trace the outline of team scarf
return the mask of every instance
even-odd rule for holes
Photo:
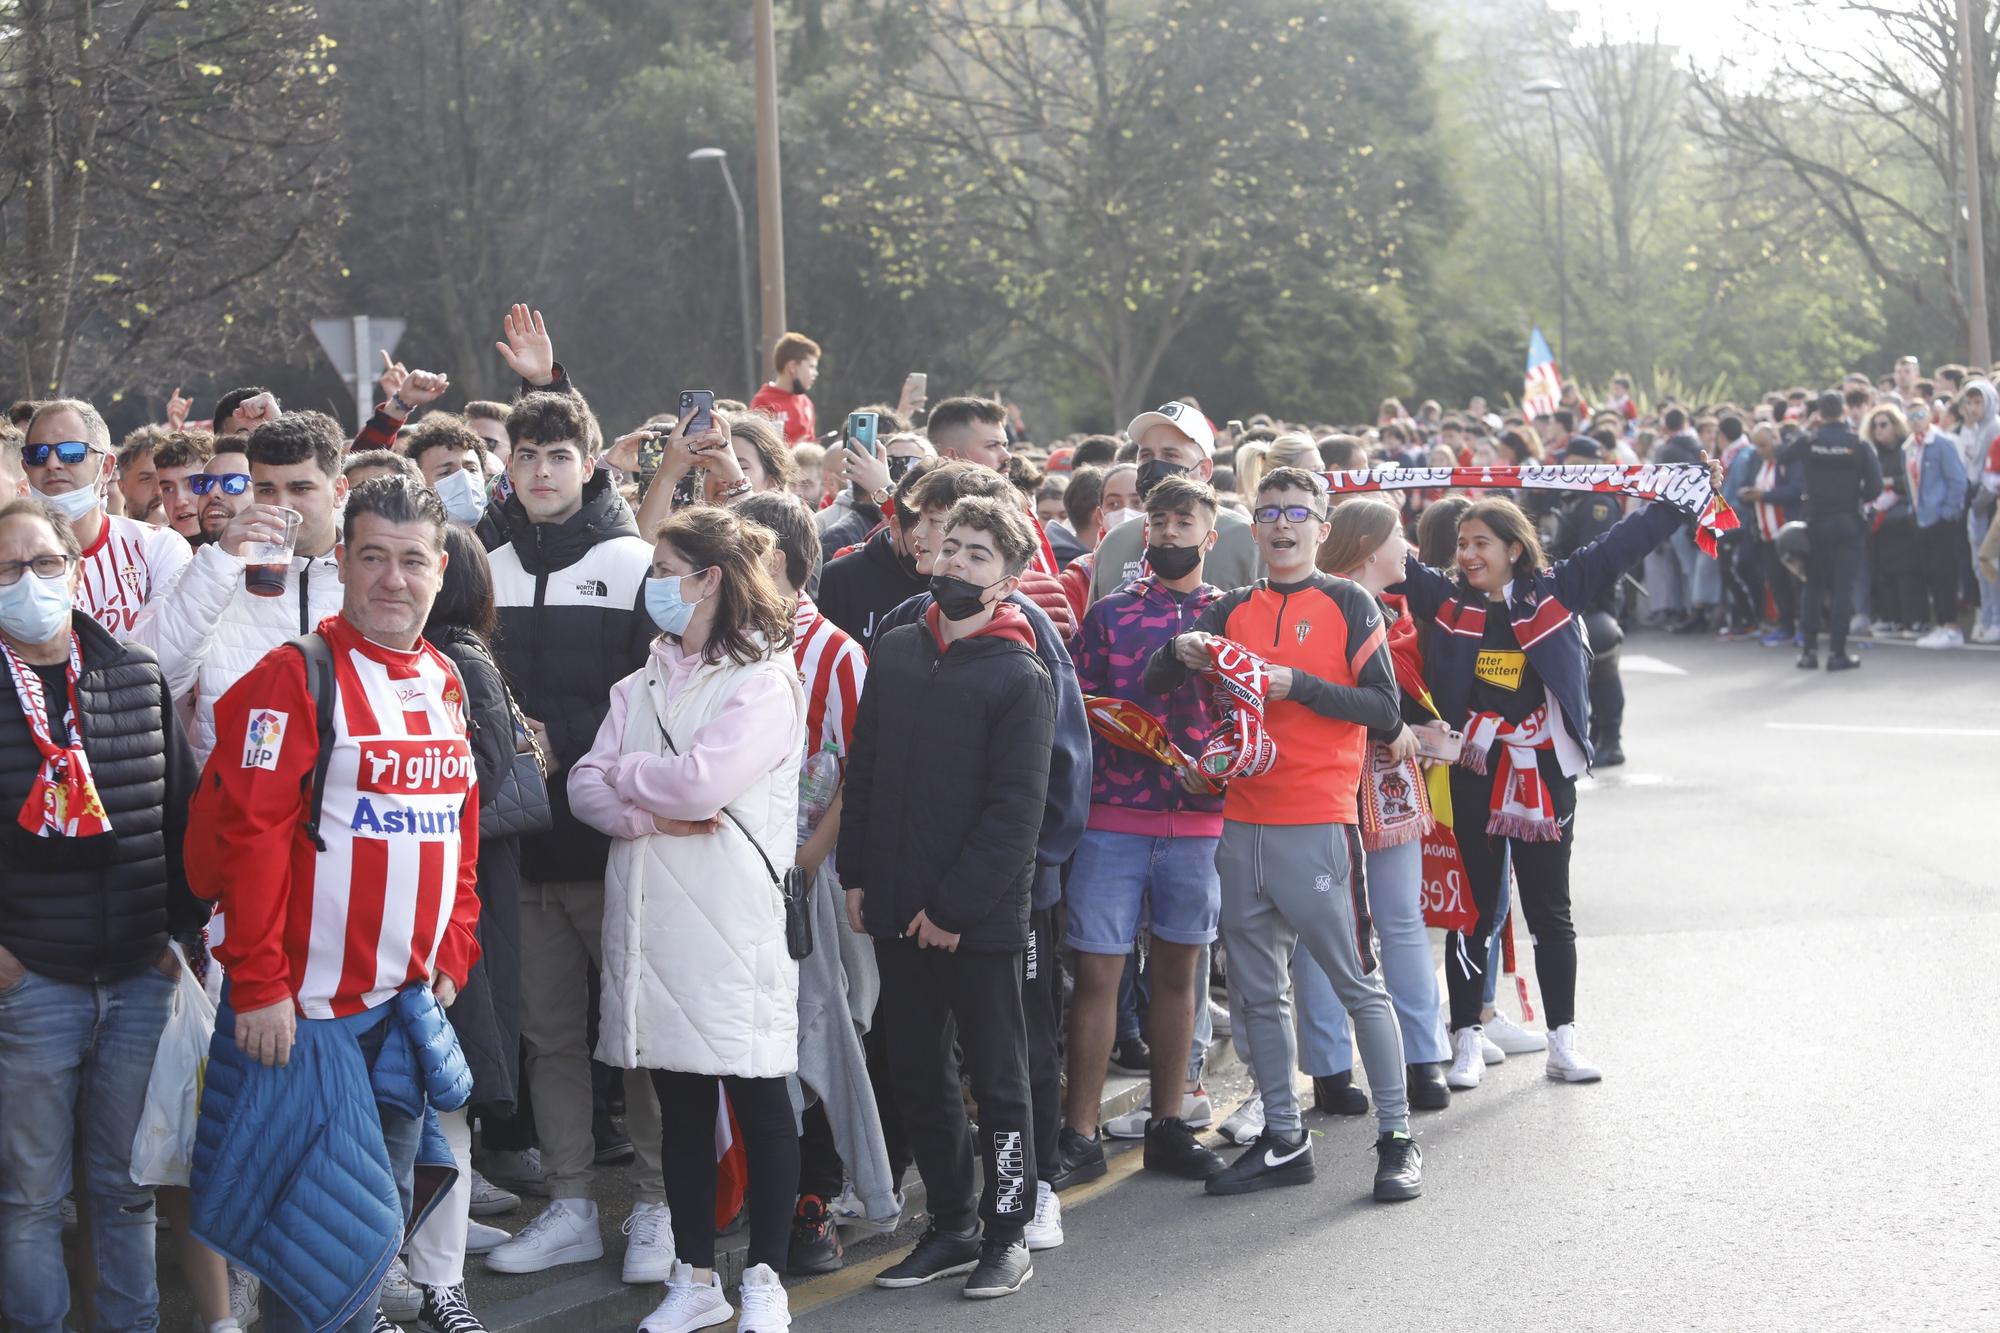
[[[1152,759],[1170,768],[1182,769],[1195,762],[1170,739],[1165,724],[1148,710],[1133,702],[1110,696],[1083,695],[1088,723],[1094,733],[1113,745]]]
[[[36,837],[62,836],[84,838],[111,832],[111,825],[94,783],[79,728],[76,689],[81,670],[77,636],[71,632],[66,673],[67,699],[66,729],[71,743],[66,749],[55,744],[50,729],[47,704],[40,675],[21,660],[10,644],[0,643],[32,737],[43,759],[18,817],[20,826]]]
[[[1702,464],[1628,464],[1606,463],[1361,469],[1321,473],[1331,491],[1336,494],[1418,489],[1537,489],[1622,495],[1636,499],[1666,503],[1698,519],[1696,542],[1707,555],[1715,556],[1720,535],[1739,526],[1735,512],[1715,495],[1708,469]]]
[[[1493,836],[1529,841],[1559,842],[1561,833],[1547,785],[1539,771],[1536,751],[1554,748],[1553,726],[1545,703],[1519,723],[1510,723],[1494,712],[1481,712],[1471,718],[1466,728],[1460,763],[1475,773],[1486,773],[1488,752],[1498,745],[1500,759],[1495,770],[1487,832]]]
[[[1199,769],[1212,780],[1225,781],[1240,777],[1258,777],[1270,772],[1277,762],[1277,747],[1264,725],[1265,701],[1270,681],[1269,664],[1240,645],[1227,639],[1211,638],[1208,648],[1211,663],[1204,670],[1217,727],[1198,760]]]
[[[1386,759],[1384,746],[1370,744],[1370,759],[1360,812],[1364,849],[1376,851],[1418,840],[1433,830],[1434,818],[1423,770],[1414,757],[1398,761]],[[1378,599],[1390,613],[1385,615],[1387,644],[1399,689],[1429,709],[1437,712],[1422,677],[1422,657],[1414,620],[1407,612],[1406,598],[1385,594]]]

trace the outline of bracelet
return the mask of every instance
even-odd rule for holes
[[[740,478],[717,493],[722,500],[732,500],[751,493],[752,489],[751,483],[745,478]]]
[[[400,410],[400,415],[406,419],[416,410],[415,406],[407,403],[401,399],[399,393],[391,393],[388,402],[390,407]]]

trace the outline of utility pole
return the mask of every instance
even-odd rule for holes
[[[1976,26],[1971,12],[1975,0],[1956,0],[1961,82],[1960,96],[1968,230],[1967,248],[1969,289],[1970,356],[1975,372],[1985,374],[1993,364],[1988,313],[1984,245],[1984,203],[1976,103],[1975,63],[1972,42]]]
[[[1551,77],[1528,83],[1523,92],[1543,98],[1549,117],[1554,168],[1556,230],[1555,262],[1558,276],[1559,304],[1557,363],[1560,374],[1566,383],[1569,375],[1567,363],[1567,323],[1569,296],[1566,256],[1566,224],[1562,151],[1555,105],[1556,95],[1564,91],[1564,85]]]
[[[762,336],[760,345],[766,369],[775,343],[787,328],[784,265],[775,32],[772,0],[754,0],[754,39],[757,152],[757,193],[759,224],[759,263],[762,297]]]

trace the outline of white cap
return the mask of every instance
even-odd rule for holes
[[[1145,428],[1157,423],[1166,423],[1178,430],[1199,447],[1205,456],[1212,457],[1214,441],[1212,428],[1201,411],[1183,402],[1172,401],[1154,410],[1142,413],[1133,419],[1126,429],[1127,437],[1136,444]]]

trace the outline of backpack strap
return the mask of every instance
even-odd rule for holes
[[[304,791],[308,801],[304,830],[317,851],[324,852],[327,848],[319,830],[326,781],[334,747],[334,709],[336,705],[335,667],[330,647],[318,633],[307,633],[288,641],[286,645],[303,657],[309,693],[315,709],[317,748],[314,766]]]

